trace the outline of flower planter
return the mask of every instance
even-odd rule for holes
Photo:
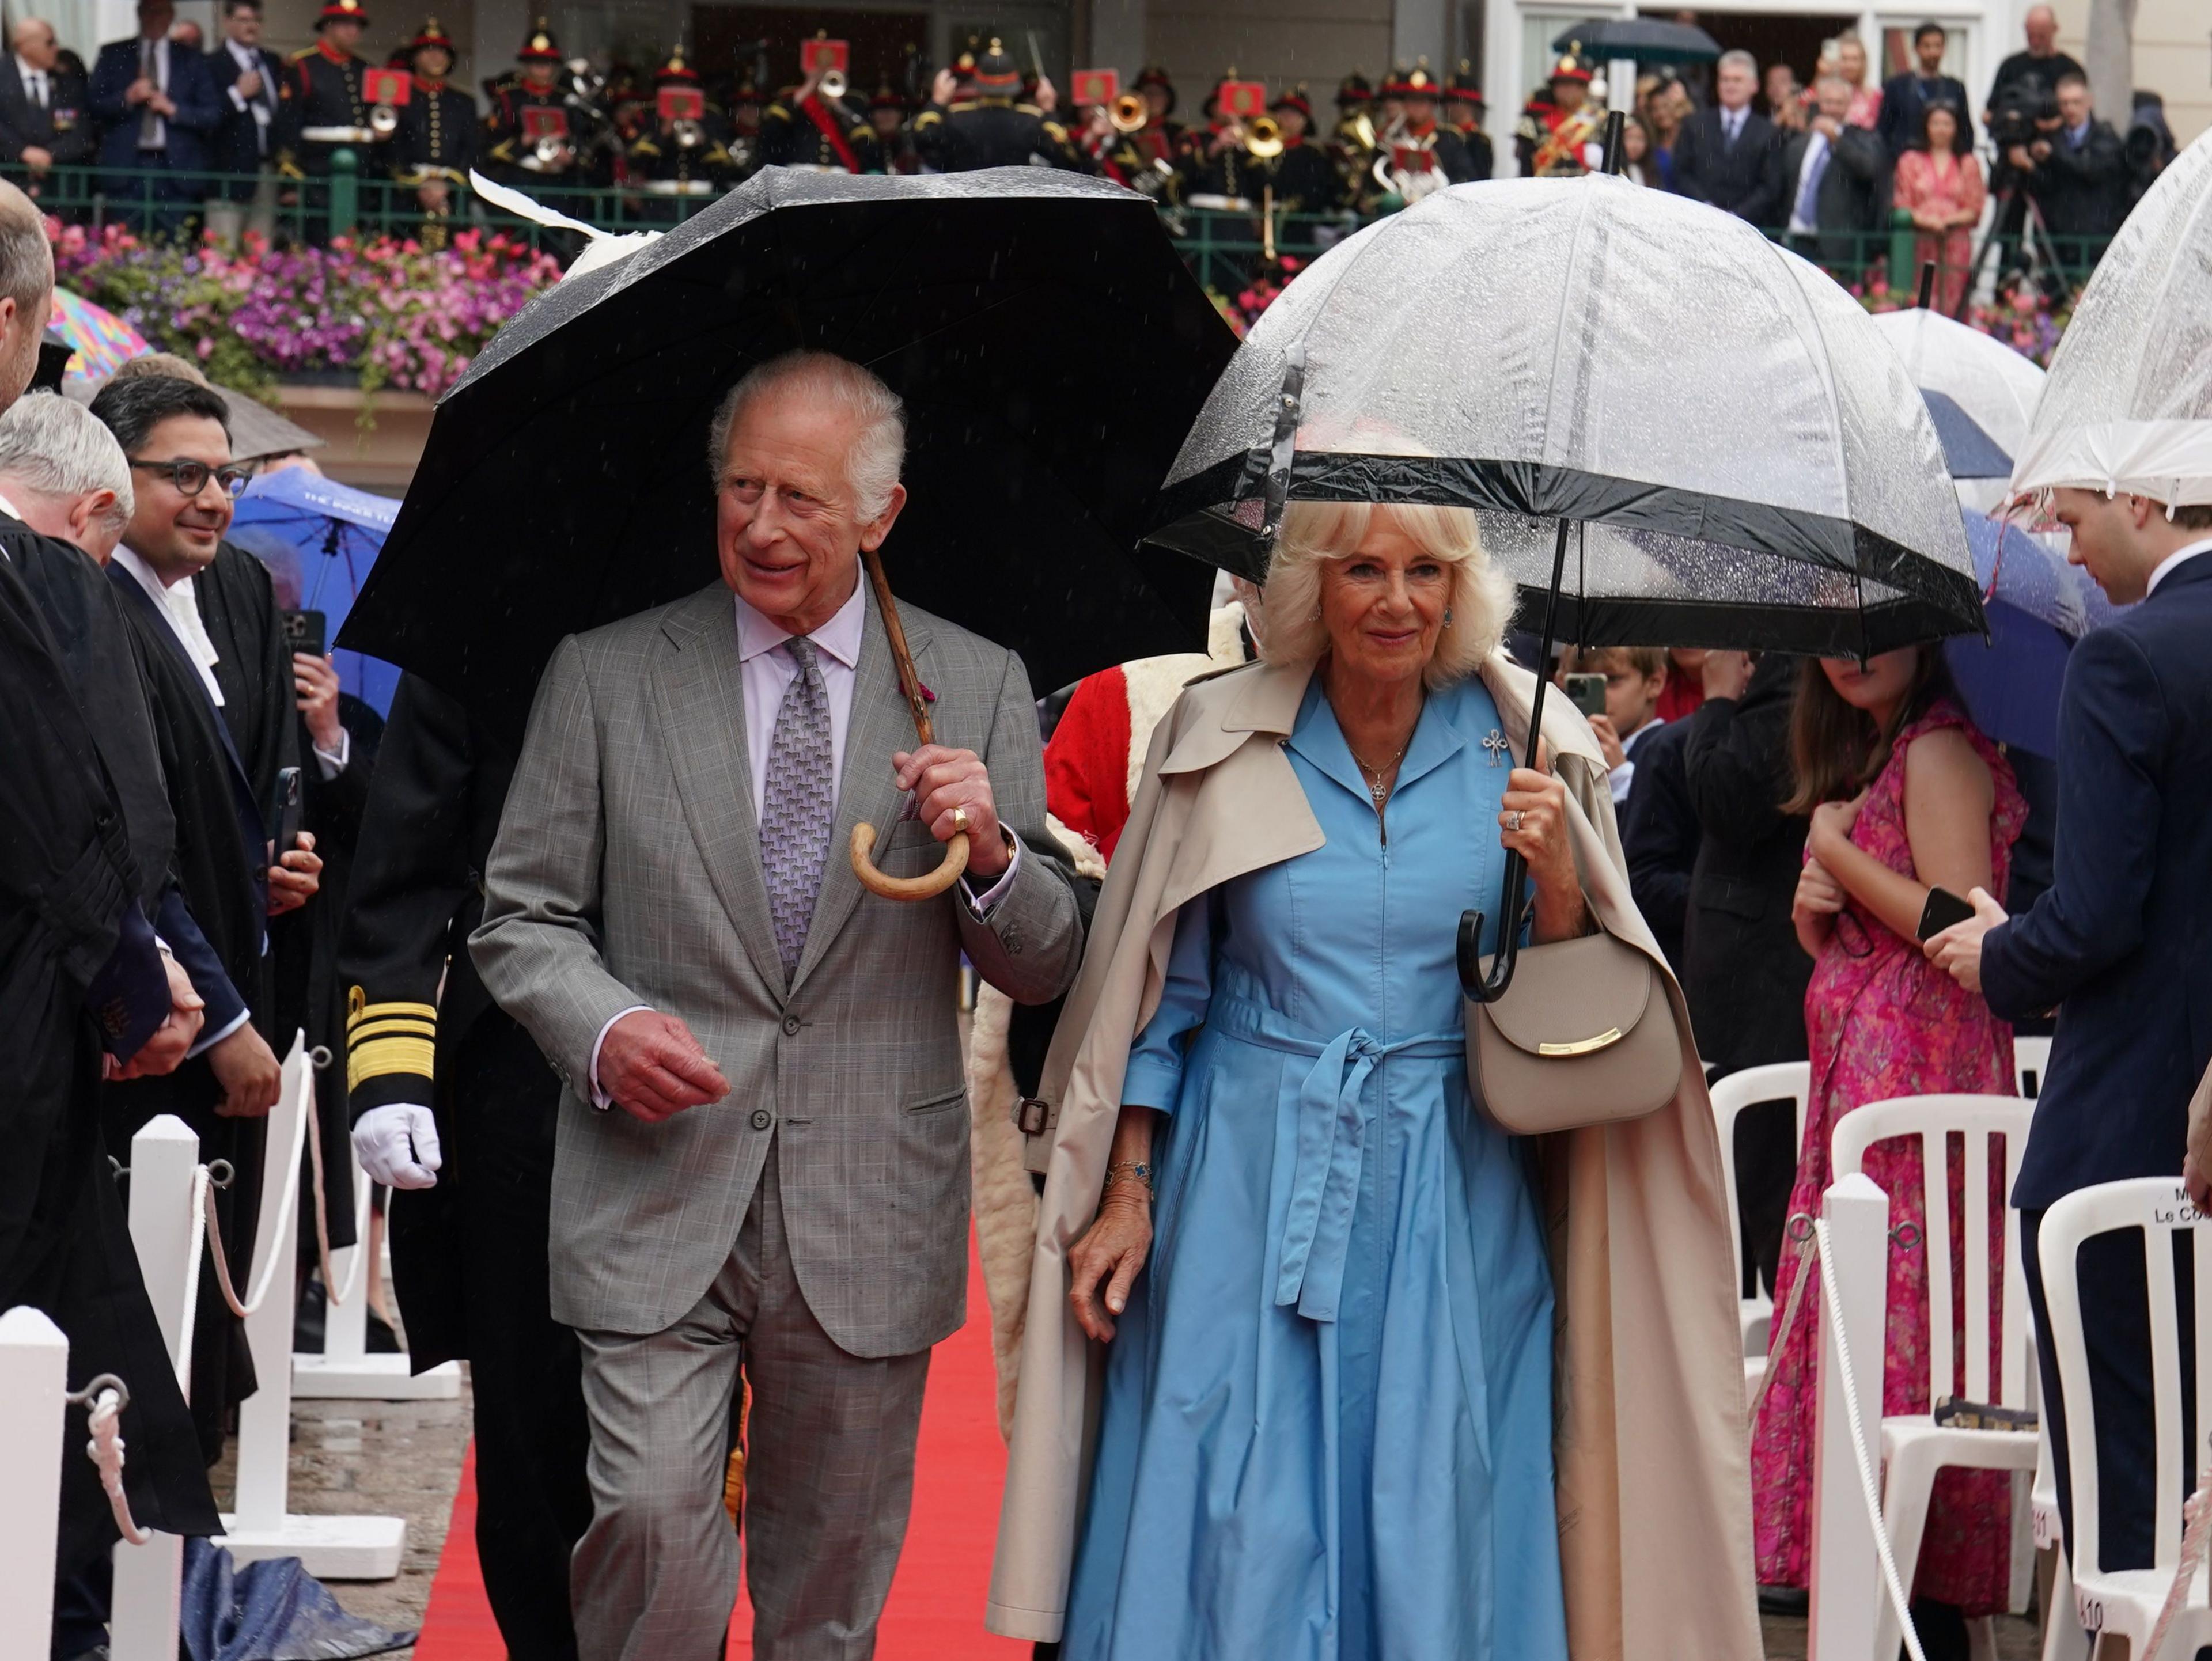
[[[333,479],[386,494],[403,494],[418,464],[430,427],[434,401],[420,392],[383,391],[364,395],[357,385],[285,381],[278,383],[276,407],[285,416],[326,440],[327,447],[310,453],[317,466]]]

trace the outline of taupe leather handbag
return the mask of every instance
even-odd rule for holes
[[[1683,1072],[1680,1042],[1662,976],[1647,955],[1601,931],[1576,939],[1520,948],[1512,982],[1502,997],[1487,1004],[1463,998],[1470,1078],[1486,1115],[1510,1134],[1535,1135],[1631,1120],[1653,1112],[1674,1098]]]

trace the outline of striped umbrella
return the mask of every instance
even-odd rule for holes
[[[143,336],[121,318],[58,286],[54,290],[50,327],[76,349],[64,373],[68,379],[95,379],[110,374],[125,361],[154,349]]]

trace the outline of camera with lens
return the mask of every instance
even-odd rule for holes
[[[1989,129],[1991,140],[2000,153],[2013,147],[2030,144],[2060,119],[2055,93],[2037,77],[2011,83],[1996,94],[1990,109]]]

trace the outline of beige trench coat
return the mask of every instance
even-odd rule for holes
[[[1745,1401],[1732,1252],[1717,1137],[1682,996],[1668,979],[1681,1042],[1681,1085],[1671,1105],[1643,1120],[1553,1137],[1540,1151],[1556,1294],[1555,1439],[1557,1499],[1571,1652],[1577,1661],[1758,1661]],[[1145,777],[1094,919],[1085,967],[1068,997],[1041,1087],[1053,1116],[1030,1156],[1047,1173],[1029,1284],[1010,1458],[987,1622],[993,1632],[1038,1641],[1060,1638],[1097,1409],[1103,1350],[1084,1337],[1068,1306],[1066,1252],[1096,1215],[1132,1040],[1158,1004],[1178,907],[1224,882],[1322,846],[1324,838],[1283,750],[1311,670],[1260,664],[1193,685],[1155,734]],[[1601,755],[1586,724],[1564,700],[1548,700],[1544,735],[1569,793],[1575,853],[1585,893],[1606,930],[1664,963],[1630,897]],[[1517,752],[1526,734],[1534,676],[1498,655],[1481,671]]]

